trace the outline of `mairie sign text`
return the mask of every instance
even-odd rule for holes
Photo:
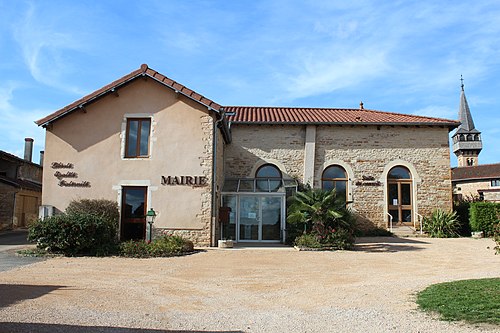
[[[202,187],[200,186],[205,186],[208,184],[208,180],[206,176],[161,176],[161,184],[164,185],[171,185],[175,186],[176,185],[195,186]]]

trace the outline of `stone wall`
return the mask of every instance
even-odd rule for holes
[[[305,126],[300,126],[238,125],[232,124],[232,143],[226,147],[225,156],[225,174],[226,178],[253,178],[256,166],[267,162],[276,164],[287,177],[302,179],[304,170]]]
[[[410,127],[370,126],[366,127],[358,126],[327,126],[317,128],[315,167],[315,187],[321,187],[321,174],[325,167],[331,164],[344,163],[345,167],[352,169],[354,178],[349,181],[352,197],[352,208],[361,216],[361,221],[382,227],[386,226],[386,210],[385,183],[389,166],[402,165],[410,169],[416,188],[416,208],[418,213],[425,216],[430,214],[432,210],[439,207],[447,210],[451,210],[451,185],[450,160],[448,140],[448,129],[436,127]],[[376,181],[380,181],[381,186],[372,186]],[[374,179],[374,182],[362,181],[366,179]]]
[[[16,190],[14,187],[1,183],[0,184],[0,230],[13,229],[13,223],[15,200]]]
[[[387,227],[386,177],[389,170],[396,165],[406,166],[412,173],[414,190],[415,212],[425,216],[430,214],[433,209],[438,208],[448,210],[452,208],[450,157],[447,128],[435,127],[369,126],[317,126],[314,156],[304,156],[305,140],[305,126],[296,125],[278,126],[238,125],[232,124],[233,143],[227,147],[225,159],[226,178],[253,177],[252,172],[257,164],[265,162],[272,163],[277,160],[277,166],[285,169],[285,174],[304,182],[304,159],[314,158],[314,187],[321,187],[321,174],[328,165],[335,164],[343,166],[349,175],[349,201],[351,206],[359,216],[360,224],[366,228],[375,226]]]

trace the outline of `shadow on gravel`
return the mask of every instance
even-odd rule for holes
[[[40,297],[53,291],[61,288],[65,288],[64,286],[32,285],[22,285],[4,284],[0,284],[0,307],[6,307],[15,303],[28,299],[34,299]],[[2,330],[0,329],[0,332],[9,332]],[[1,323],[0,326],[1,329]]]
[[[59,333],[57,332],[65,333],[69,332],[74,333],[86,333],[90,332],[95,333],[131,333],[135,332],[142,333],[172,333],[177,332],[181,333],[186,332],[215,333],[243,333],[243,331],[209,331],[187,330],[172,330],[150,329],[136,328],[116,327],[94,326],[81,326],[75,325],[53,324],[31,323],[3,322],[0,322],[0,332],[21,333],[33,332],[40,333]]]
[[[386,237],[363,237],[357,239],[355,246],[355,251],[372,252],[388,252],[411,251],[419,251],[425,249],[418,245],[425,244],[430,244],[427,242],[408,238]]]

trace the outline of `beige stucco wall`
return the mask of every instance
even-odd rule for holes
[[[85,107],[85,112],[77,111],[53,123],[46,132],[43,204],[55,206],[59,210],[63,211],[71,200],[82,198],[103,198],[116,201],[121,205],[121,186],[148,186],[148,198],[147,207],[156,209],[158,215],[155,222],[155,228],[166,228],[188,234],[197,244],[210,244],[212,152],[212,139],[213,121],[212,116],[205,107],[179,95],[151,79],[139,79],[117,90],[118,96],[110,94]],[[138,159],[123,159],[126,117],[152,117],[152,132],[150,142],[150,158]],[[92,187],[86,188],[59,187],[58,180],[54,175],[55,169],[51,168],[52,162],[72,163],[79,178],[66,180],[89,181]],[[207,177],[207,187],[176,186],[166,186],[161,184],[161,176],[203,176]]]
[[[306,134],[306,126],[256,126],[232,124],[233,144],[228,146],[225,157],[226,177],[252,177],[256,165],[267,163],[275,163],[287,175],[304,182],[305,160],[314,159],[314,187],[320,187],[322,171],[330,164],[340,164],[345,168],[350,178],[349,183],[351,206],[359,215],[359,222],[367,227],[386,226],[387,197],[385,184],[387,173],[393,166],[402,165],[412,170],[414,181],[414,213],[428,215],[435,208],[450,210],[452,206],[451,195],[451,177],[449,161],[448,129],[436,127],[344,126],[316,126],[314,156],[305,156]],[[381,182],[380,186],[363,186],[363,176],[370,177]],[[308,138],[308,145],[312,146]]]

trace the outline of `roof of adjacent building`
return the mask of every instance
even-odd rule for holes
[[[364,125],[413,125],[448,126],[450,130],[459,126],[460,122],[453,120],[412,115],[363,109],[308,108],[282,107],[232,106],[225,107],[203,96],[143,64],[140,68],[53,113],[34,122],[40,126],[44,126],[79,109],[101,97],[114,92],[120,87],[140,77],[150,77],[179,93],[213,110],[220,111],[235,112],[235,116],[230,116],[229,120],[236,123],[271,124],[341,124]]]
[[[493,179],[500,178],[500,162],[495,164],[486,164],[474,166],[458,167],[452,168],[452,181],[476,180],[483,179]]]
[[[1,159],[16,163],[17,164],[21,164],[25,163],[36,166],[37,167],[42,168],[42,166],[41,165],[31,161],[26,160],[17,156],[4,151],[0,150],[0,159]]]
[[[17,188],[19,188],[33,191],[40,192],[42,191],[42,184],[34,182],[29,180],[23,179],[14,179],[1,175],[0,176],[0,182],[11,186]]]
[[[457,121],[447,119],[427,117],[405,114],[364,109],[326,108],[273,107],[234,106],[225,107],[226,112],[235,112],[234,116],[228,117],[233,123],[282,124],[335,124],[358,125],[439,125],[454,128],[461,124]]]

